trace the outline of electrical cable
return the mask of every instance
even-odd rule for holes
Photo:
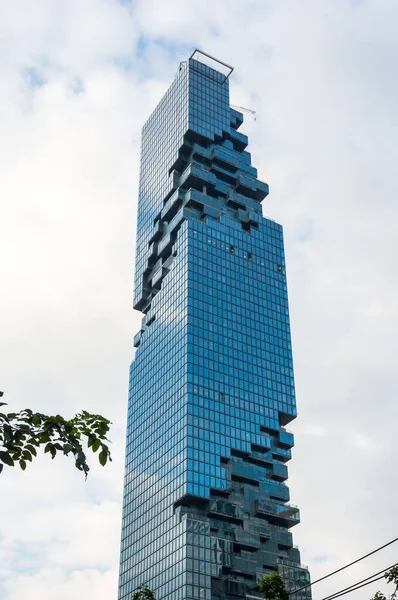
[[[372,580],[362,584],[363,585],[358,585],[355,587],[352,586],[348,591],[340,592],[342,593],[337,593],[333,596],[332,596],[328,598],[333,598],[333,600],[357,590],[363,587],[371,584],[384,578],[384,574]],[[321,599],[324,600],[326,599]]]
[[[349,591],[354,591],[350,589],[353,588],[358,585],[368,581],[368,580],[373,578],[374,576],[378,578],[373,581],[377,581],[382,578],[383,578],[385,573],[392,568],[398,565],[396,563],[386,568],[385,568],[379,572],[372,575],[347,587],[322,599],[323,600],[331,600],[339,596],[344,594],[342,593],[349,593]],[[382,574],[382,577],[378,577],[380,574]],[[371,582],[368,583],[372,583],[372,580]]]
[[[333,575],[338,573],[355,564],[376,553],[394,543],[398,540],[398,538],[396,538],[367,554],[344,566],[324,576],[293,591],[290,595],[297,593],[307,588],[312,586],[321,581],[325,580]]]

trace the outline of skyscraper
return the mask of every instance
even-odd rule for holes
[[[308,570],[300,565],[300,553],[293,545],[290,528],[299,522],[299,509],[288,504],[287,467],[294,436],[283,428],[296,416],[296,411],[282,226],[262,216],[261,203],[268,195],[268,185],[258,180],[247,148],[248,138],[238,131],[244,116],[229,106],[229,67],[197,50],[188,61],[181,63],[176,78],[143,127],[138,213],[134,307],[144,314],[141,328],[133,342],[137,349],[130,375],[119,599],[129,600],[134,589],[144,582],[155,591],[157,600],[230,599],[257,598],[256,582],[264,572],[279,571],[292,591],[309,582]],[[294,596],[294,600],[310,598],[309,588]]]

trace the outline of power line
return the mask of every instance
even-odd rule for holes
[[[355,591],[352,588],[358,589],[354,586],[357,586],[366,582],[374,577],[378,578],[368,582],[369,584],[380,579],[384,578],[385,572],[396,566],[397,563],[385,568],[379,572],[372,575],[343,589],[322,599],[323,600],[332,600],[335,598],[350,592],[351,591]],[[383,575],[381,577],[377,577],[377,576],[381,574]]]
[[[345,596],[345,595],[360,589],[361,587],[365,587],[365,585],[370,585],[370,584],[380,580],[380,579],[384,579],[384,575],[381,575],[381,577],[377,577],[371,581],[366,582],[368,583],[364,583],[361,585],[357,585],[356,587],[352,587],[346,592],[342,592],[333,596],[333,600],[336,598],[340,598],[340,596]]]
[[[374,554],[394,543],[398,540],[398,538],[396,538],[367,554],[344,566],[318,579],[313,582],[307,584],[291,592],[291,595],[299,592],[305,589],[314,585],[319,582],[328,578],[335,574],[336,574],[357,563]]]
[[[345,591],[340,593],[336,593],[333,597],[329,597],[335,599],[350,593],[368,585],[369,585],[384,578],[384,574],[372,580],[362,584],[363,585],[358,585],[355,587],[351,586],[351,588],[347,588],[347,591]],[[324,600],[326,599],[321,599]]]

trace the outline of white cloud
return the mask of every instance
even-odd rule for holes
[[[113,420],[114,462],[104,470],[95,467],[86,484],[67,461],[50,462],[45,456],[25,473],[5,473],[0,480],[0,596],[6,600],[60,598],[108,598],[116,595],[128,365],[132,356],[132,338],[141,318],[131,310],[133,256],[140,128],[174,75],[178,65],[196,45],[236,67],[231,83],[231,102],[257,110],[257,120],[245,119],[255,165],[272,190],[264,212],[284,224],[299,412],[296,447],[290,469],[291,497],[302,508],[302,525],[293,533],[315,578],[393,537],[395,481],[392,474],[395,451],[397,327],[396,228],[397,218],[397,84],[395,74],[397,4],[393,2],[261,1],[173,2],[173,6],[156,0],[120,4],[117,0],[0,2],[0,178],[1,384],[9,404],[71,414],[82,408],[104,413]],[[315,599],[394,562],[393,549],[313,589]]]
[[[115,573],[110,571],[102,572],[95,570],[83,569],[68,573],[61,569],[49,570],[51,569],[41,569],[32,576],[21,575],[14,579],[9,580],[5,585],[5,592],[11,597],[16,600],[22,600],[26,599],[27,592],[33,598],[40,598],[43,600],[52,600],[56,598],[60,600],[95,598],[99,600],[108,600],[114,593],[115,577]]]
[[[370,452],[374,451],[375,447],[375,445],[372,439],[371,438],[360,433],[355,433],[352,437],[352,442],[354,446],[355,447],[366,452]]]
[[[327,435],[325,428],[323,426],[315,424],[309,424],[301,427],[299,431],[300,435],[307,435],[315,437],[325,437],[325,435]]]

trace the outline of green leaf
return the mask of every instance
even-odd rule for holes
[[[17,446],[13,444],[9,444],[9,445],[4,444],[6,447],[6,451],[11,455],[16,452],[20,452],[21,449],[20,446]]]
[[[4,451],[0,451],[0,460],[5,464],[12,467],[14,466],[14,462],[12,458],[9,454],[9,453]]]
[[[21,445],[21,442],[25,440],[26,435],[21,428],[14,433],[14,443],[18,445]]]
[[[81,448],[80,446],[78,449],[75,449],[75,456],[77,452],[77,458],[80,463],[84,464],[86,461],[86,457],[84,453]]]
[[[29,461],[30,462],[32,462],[32,457],[29,451],[25,450],[22,453],[23,458]]]
[[[100,440],[97,439],[93,442],[92,447],[93,452],[97,452],[101,445],[101,444]]]
[[[27,450],[32,454],[35,456],[37,456],[37,452],[35,447],[29,444],[25,445],[25,450]]]
[[[0,414],[0,472],[5,464],[12,466],[19,463],[21,469],[25,470],[28,462],[33,461],[33,456],[37,456],[37,447],[43,446],[45,453],[50,453],[53,459],[59,450],[66,455],[73,454],[76,467],[87,475],[89,468],[83,448],[83,440],[88,447],[99,453],[99,463],[104,466],[111,458],[107,445],[102,442],[106,440],[105,435],[109,429],[110,421],[101,416],[84,411],[75,415],[72,419],[66,420],[60,415],[51,416],[25,409],[18,413]],[[0,403],[0,407],[6,404]]]
[[[40,443],[35,437],[31,437],[27,439],[27,444],[31,444],[36,446],[37,448],[40,444]]]
[[[102,466],[105,466],[107,462],[108,457],[108,453],[106,451],[102,450],[99,455],[99,461]]]
[[[66,456],[73,448],[72,444],[66,443],[63,446],[63,451]]]
[[[32,416],[32,421],[33,425],[38,426],[41,424],[41,417],[39,413],[37,413]]]
[[[12,443],[13,439],[13,431],[11,426],[6,424],[3,428],[4,436],[4,441],[5,445]]]

